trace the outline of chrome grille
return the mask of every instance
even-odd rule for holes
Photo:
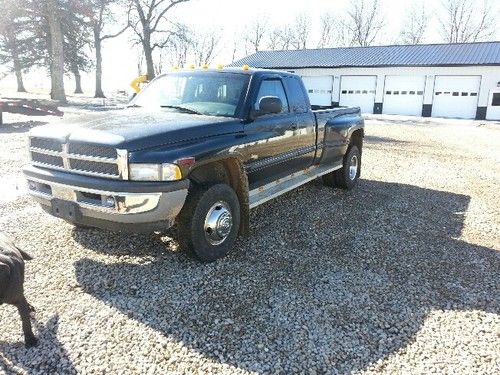
[[[73,154],[99,157],[115,159],[117,158],[117,151],[115,148],[104,146],[95,145],[87,144],[74,143],[70,143],[68,149],[68,154]]]
[[[114,176],[118,176],[119,172],[117,164],[90,161],[70,158],[69,161],[69,165],[71,170],[80,171],[92,172],[94,173],[110,175]]]
[[[32,163],[47,168],[70,171],[75,173],[103,177],[121,179],[128,179],[127,154],[126,150],[120,150],[107,146],[95,145],[79,143],[62,143],[56,140],[52,139],[36,137],[30,137],[30,152]]]
[[[31,138],[31,147],[45,150],[49,150],[53,151],[62,152],[62,145],[59,141],[50,139],[38,138]]]
[[[63,167],[63,161],[62,157],[58,156],[44,154],[39,152],[33,152],[31,153],[32,159],[33,161],[39,163],[49,166]]]

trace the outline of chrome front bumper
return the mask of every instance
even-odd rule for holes
[[[134,225],[154,223],[166,229],[173,224],[174,220],[184,205],[188,190],[187,185],[180,189],[171,191],[161,191],[170,189],[159,189],[160,191],[152,191],[150,186],[143,192],[137,192],[142,185],[128,183],[124,186],[135,191],[120,191],[120,189],[111,189],[95,188],[53,181],[54,179],[42,175],[38,176],[32,173],[27,173],[25,168],[25,175],[27,180],[29,193],[42,205],[44,209],[55,216],[59,216],[53,209],[53,200],[68,202],[78,207],[80,219],[63,217],[67,220],[86,225],[111,229],[121,230],[120,224],[129,224],[127,230],[133,229]],[[115,183],[108,187],[120,187],[120,182]],[[62,173],[43,170],[44,173]],[[142,228],[137,227],[138,231],[144,231]],[[37,167],[27,167],[32,170]],[[89,185],[86,180],[83,185]],[[114,225],[107,225],[114,222]]]

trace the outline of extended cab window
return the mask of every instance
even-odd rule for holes
[[[281,81],[276,79],[271,80],[266,80],[262,81],[257,97],[255,105],[255,109],[259,111],[259,103],[261,98],[267,96],[273,96],[277,97],[281,100],[283,107],[282,113],[289,112],[288,100],[287,99],[283,85]]]
[[[310,108],[307,104],[309,101],[303,88],[302,83],[298,78],[294,77],[286,77],[284,81],[287,88],[287,92],[289,96],[289,105],[292,112],[299,113],[303,113],[307,112]]]
[[[161,76],[151,82],[134,100],[131,104],[137,106],[163,108],[213,116],[235,117],[244,97],[249,80],[248,75],[227,73],[193,72],[194,73],[180,73]]]

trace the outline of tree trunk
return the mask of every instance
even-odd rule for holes
[[[145,59],[146,60],[147,72],[148,80],[151,81],[155,76],[154,64],[153,57],[153,50],[151,46],[150,37],[150,36],[145,33],[143,41],[142,41]]]
[[[154,65],[151,48],[148,45],[147,49],[145,46],[144,50],[145,58],[146,59],[147,71],[148,80],[152,80],[155,76]]]
[[[98,27],[94,27],[94,44],[96,61],[95,74],[95,98],[105,98],[102,88],[102,43]]]
[[[59,17],[58,0],[46,0],[47,20],[48,18],[51,41],[50,67],[51,77],[51,98],[62,102],[66,102],[66,97],[64,87],[64,63],[63,36]]]
[[[14,36],[8,31],[4,37],[6,44],[6,46],[10,53],[14,67],[14,71],[16,76],[17,84],[17,92],[26,92],[24,85],[22,71],[22,65],[19,57],[18,48],[17,50],[18,42]]]
[[[17,54],[17,51],[12,51],[12,55],[15,73],[17,81],[17,92],[26,92],[24,85],[22,73],[21,62],[20,64],[19,58]]]
[[[83,94],[83,91],[81,85],[81,75],[78,68],[76,67],[73,71],[73,72],[75,79],[75,89],[74,93],[77,94]]]

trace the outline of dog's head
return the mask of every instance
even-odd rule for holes
[[[32,260],[33,258],[31,255],[15,246],[13,242],[3,234],[0,231],[0,253],[2,253],[7,256],[14,257],[18,257],[24,260]]]

